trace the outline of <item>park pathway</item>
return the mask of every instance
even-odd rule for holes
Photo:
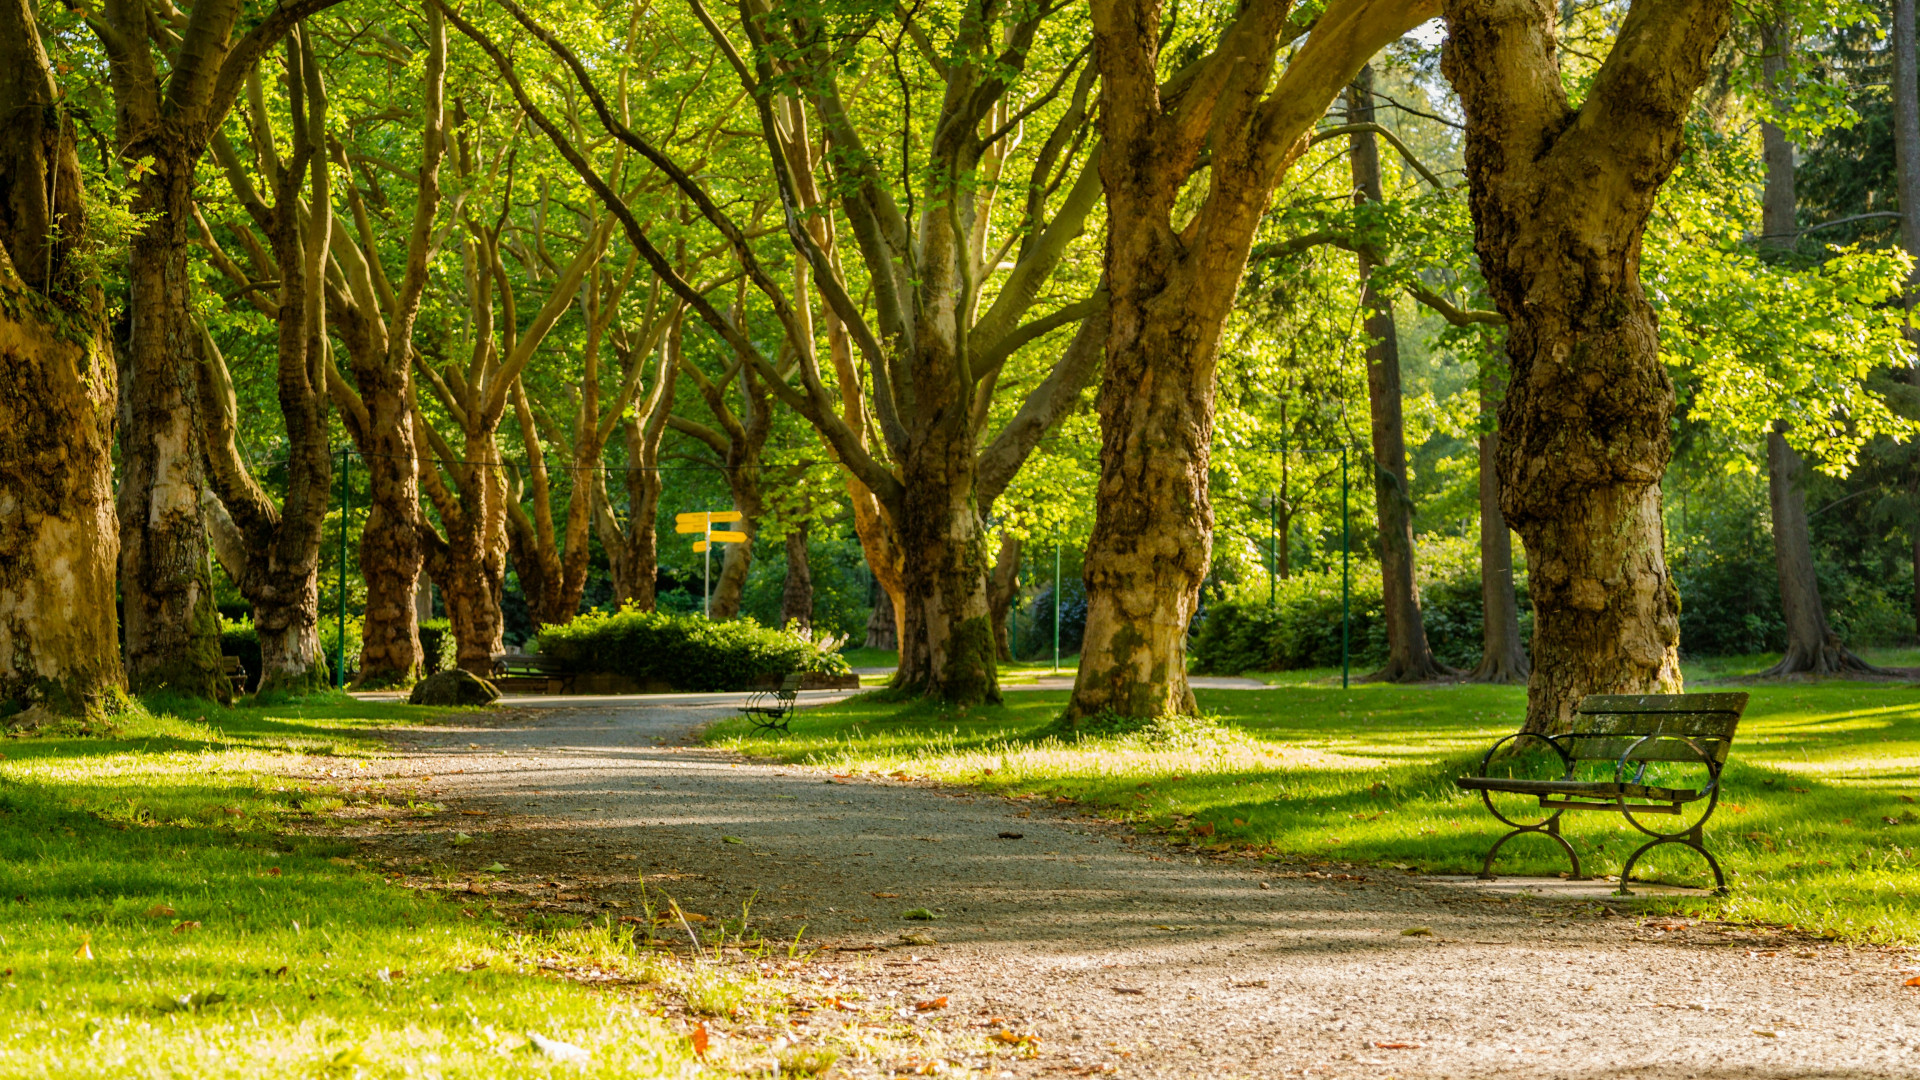
[[[428,830],[370,829],[377,852],[403,867],[427,858],[471,871],[498,861],[510,867],[493,899],[582,912],[638,908],[638,874],[695,913],[734,918],[751,895],[753,924],[771,938],[790,938],[802,927],[819,952],[806,977],[854,989],[928,1032],[928,1045],[981,1047],[994,1032],[1036,1036],[1037,1057],[1003,1054],[988,1063],[988,1076],[1607,1078],[1920,1078],[1920,991],[1902,985],[1920,972],[1920,960],[1896,952],[1842,947],[1771,933],[1645,917],[1613,899],[1526,897],[1384,871],[1199,860],[1037,800],[1019,801],[902,781],[839,779],[813,769],[756,764],[691,744],[696,728],[729,712],[730,696],[516,701],[505,720],[412,736],[372,770],[448,804],[475,842],[452,847],[446,818]],[[845,1016],[822,1008],[795,1035],[843,1023]],[[846,1076],[895,1075],[875,1065],[847,1062]],[[931,908],[938,921],[902,921],[902,911]],[[945,1008],[917,1013],[911,1003],[945,997]]]

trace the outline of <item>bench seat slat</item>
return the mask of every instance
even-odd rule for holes
[[[1579,714],[1574,718],[1571,731],[1575,735],[1600,735],[1639,736],[1658,733],[1679,736],[1730,738],[1738,726],[1739,714],[1727,712],[1649,714],[1619,713]]]
[[[1458,787],[1469,790],[1481,790],[1525,795],[1606,798],[1624,797],[1673,802],[1691,801],[1700,797],[1700,793],[1690,789],[1678,789],[1626,783],[1574,781],[1510,779],[1480,777],[1462,777],[1457,780]]]
[[[1745,692],[1654,695],[1587,695],[1576,709],[1580,713],[1692,713],[1705,711],[1739,713],[1745,709],[1749,695]]]
[[[1718,763],[1725,763],[1731,742],[1723,738],[1697,737],[1693,740],[1701,747],[1699,752],[1687,742],[1677,738],[1661,738],[1640,742],[1640,736],[1588,735],[1576,733],[1559,739],[1559,745],[1576,761],[1616,761],[1631,749],[1633,754],[1631,761],[1700,762],[1700,752],[1704,752]]]

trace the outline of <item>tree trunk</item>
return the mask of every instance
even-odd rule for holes
[[[409,685],[422,675],[425,660],[414,615],[414,595],[422,574],[423,554],[419,527],[420,501],[415,434],[407,398],[407,372],[388,369],[381,355],[365,365],[356,357],[354,377],[370,418],[361,446],[364,467],[368,470],[369,504],[360,542],[360,567],[366,587],[361,664],[354,686],[367,689]]]
[[[327,346],[323,275],[328,259],[332,201],[325,138],[327,97],[317,63],[303,31],[288,36],[286,89],[293,157],[283,165],[271,150],[259,151],[273,139],[262,94],[251,119],[257,158],[275,199],[269,208],[246,183],[234,184],[245,207],[265,234],[279,286],[273,312],[276,328],[276,396],[287,434],[286,497],[278,508],[255,482],[236,445],[238,408],[227,367],[210,333],[199,331],[198,401],[212,487],[244,541],[236,585],[251,604],[262,659],[257,690],[311,691],[328,685],[328,668],[317,637],[320,549],[332,492],[333,474],[324,355]],[[226,161],[231,150],[223,147],[217,155]],[[308,215],[301,216],[303,191]]]
[[[1920,20],[1916,20],[1915,0],[1894,0],[1890,47],[1893,63],[1892,86],[1893,124],[1896,155],[1897,201],[1901,215],[1899,235],[1903,250],[1920,260]],[[1920,524],[1915,525],[1911,545],[1914,588],[1915,641],[1920,644]],[[1910,313],[1920,302],[1920,261],[1909,280],[1904,304]],[[1920,346],[1920,332],[1910,327],[1906,332],[1909,342]],[[1920,386],[1920,366],[1909,370],[1909,379]],[[1916,480],[1915,503],[1920,508],[1920,479]]]
[[[121,527],[120,572],[125,611],[126,665],[129,686],[136,692],[169,689],[192,696],[229,701],[232,692],[223,672],[200,492],[204,484],[203,450],[196,410],[196,331],[192,323],[186,227],[193,220],[191,191],[197,150],[180,135],[155,135],[139,144],[153,157],[152,171],[135,186],[131,210],[146,220],[129,245],[128,303],[130,308],[128,405],[121,454],[121,483],[117,509]]]
[[[1022,546],[1019,540],[1009,532],[1003,531],[999,549],[989,581],[989,595],[995,640],[996,655],[1001,662],[1013,662],[1008,631],[1008,618],[1017,595],[1022,557]]]
[[[809,527],[804,520],[788,528],[784,541],[786,560],[786,572],[782,598],[782,626],[810,630],[812,626],[812,614],[814,593],[809,558]]]
[[[876,589],[879,594],[868,620],[863,647],[878,650],[894,650],[898,648],[898,604],[885,587],[876,581]]]
[[[1335,0],[1277,77],[1278,52],[1299,33],[1282,4],[1241,4],[1213,50],[1166,90],[1158,84],[1161,8],[1153,0],[1093,0],[1094,57],[1100,77],[1100,177],[1107,202],[1105,276],[1110,291],[1105,370],[1097,403],[1102,425],[1101,475],[1095,524],[1086,555],[1087,625],[1068,721],[1112,713],[1136,717],[1195,712],[1186,673],[1186,635],[1210,561],[1213,520],[1208,485],[1218,343],[1257,229],[1278,179],[1306,145],[1303,137],[1374,52],[1432,15],[1424,0]],[[1182,196],[1204,153],[1208,176],[1199,205]]]
[[[1774,542],[1783,614],[1787,633],[1786,649],[1780,661],[1760,674],[1767,676],[1791,675],[1885,674],[1847,649],[1828,624],[1818,586],[1805,499],[1806,464],[1785,439],[1786,421],[1777,421],[1768,436],[1769,494],[1774,527]]]
[[[1380,560],[1389,655],[1384,668],[1363,677],[1362,681],[1423,682],[1458,673],[1435,660],[1425,633],[1417,585],[1416,552],[1412,524],[1413,505],[1408,487],[1399,354],[1391,293],[1374,288],[1370,278],[1376,263],[1368,246],[1363,245],[1357,261],[1363,304],[1368,312],[1364,327],[1370,341],[1366,351],[1375,499],[1380,542]],[[1365,130],[1348,136],[1355,204],[1384,201],[1380,164],[1374,133]],[[1354,124],[1375,123],[1371,66],[1364,66],[1348,92],[1348,118]]]
[[[1483,609],[1483,653],[1479,663],[1467,678],[1471,682],[1506,684],[1525,683],[1531,669],[1519,626],[1517,596],[1514,582],[1510,530],[1500,507],[1500,487],[1497,463],[1499,436],[1497,427],[1482,433],[1478,440],[1480,555]],[[1481,388],[1482,416],[1491,416],[1497,409],[1496,390],[1490,371]]]
[[[964,703],[999,700],[987,584],[988,568],[982,524],[975,501],[975,450],[964,395],[942,411],[923,399],[922,408],[934,418],[913,440],[901,474],[905,490],[897,535],[903,558],[903,589],[899,632],[900,666],[893,685],[909,692]],[[938,382],[918,388],[927,397],[956,389]]]
[[[462,459],[470,464],[455,467],[458,492],[437,494],[435,501],[441,511],[445,538],[442,542],[423,521],[421,532],[433,566],[433,579],[441,584],[456,645],[456,665],[483,678],[490,677],[493,657],[504,651],[502,602],[504,597],[506,549],[506,481],[491,430],[477,437],[470,435],[463,443]]]
[[[1466,161],[1480,259],[1490,292],[1507,319],[1511,382],[1500,413],[1499,460],[1503,510],[1527,546],[1535,624],[1527,730],[1562,731],[1582,698],[1591,693],[1673,692],[1679,688],[1677,591],[1665,565],[1659,482],[1668,460],[1673,389],[1660,361],[1656,317],[1639,284],[1641,240],[1654,197],[1679,157],[1687,110],[1729,21],[1727,0],[1695,0],[1633,5],[1580,110],[1569,106],[1555,59],[1553,12],[1504,0],[1446,0],[1449,33],[1442,64],[1467,114]]]
[[[115,568],[119,538],[112,486],[116,377],[98,289],[69,264],[69,253],[87,238],[81,177],[71,122],[53,105],[60,95],[26,0],[0,0],[0,115],[9,119],[0,129],[0,709],[8,726],[32,726],[58,715],[96,722],[117,711],[125,686],[115,622]]]

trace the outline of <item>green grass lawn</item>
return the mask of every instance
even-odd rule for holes
[[[218,708],[194,702],[130,715],[114,737],[29,737],[0,742],[0,1013],[10,1018],[0,1039],[0,1073],[10,1077],[159,1076],[359,1076],[674,1075],[691,1059],[688,1039],[670,1032],[645,993],[594,991],[550,974],[573,966],[644,976],[650,961],[608,930],[584,927],[529,930],[386,883],[354,860],[352,844],[326,837],[312,815],[340,806],[342,791],[291,776],[307,763],[351,771],[376,745],[369,737],[378,729],[429,721],[444,710],[365,704],[340,695],[299,704]],[[534,1045],[533,1033],[585,1049],[586,1064],[569,1064]]]
[[[1198,690],[1199,706],[1218,724],[1064,742],[1047,731],[1065,702],[1064,691],[1028,691],[1006,695],[1006,705],[959,710],[858,699],[797,715],[791,736],[753,735],[733,720],[711,729],[710,740],[744,752],[848,772],[907,773],[1005,793],[1068,797],[1094,812],[1198,845],[1251,849],[1278,856],[1414,867],[1432,873],[1476,873],[1487,847],[1505,830],[1453,783],[1495,739],[1516,729],[1524,707],[1522,688],[1460,685],[1415,688],[1326,685],[1323,672],[1288,677],[1279,690]],[[1706,832],[1733,885],[1728,898],[1671,901],[1691,910],[1864,940],[1920,942],[1920,805],[1920,689],[1904,685],[1830,682],[1755,687],[1724,775],[1724,797]],[[1615,814],[1583,813],[1562,818],[1588,873],[1614,873],[1643,838]],[[1544,839],[1523,836],[1501,852],[1499,871],[1550,875],[1567,869],[1564,855]],[[1671,845],[1642,858],[1635,877],[1696,885],[1707,880],[1698,856]]]

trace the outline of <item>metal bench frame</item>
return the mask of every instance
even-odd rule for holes
[[[803,679],[802,673],[794,672],[786,675],[777,689],[756,691],[740,709],[741,713],[751,721],[756,731],[778,730],[783,733],[789,733],[788,725],[794,710]]]
[[[1745,693],[1683,695],[1590,695],[1579,704],[1570,731],[1554,736],[1522,731],[1502,738],[1485,753],[1476,776],[1457,778],[1458,788],[1479,791],[1490,814],[1512,829],[1488,850],[1479,878],[1494,880],[1491,868],[1499,849],[1517,836],[1534,833],[1550,837],[1569,855],[1573,880],[1583,880],[1578,854],[1560,833],[1559,819],[1568,809],[1615,812],[1652,839],[1634,852],[1621,869],[1618,894],[1629,895],[1632,868],[1645,853],[1664,844],[1677,844],[1699,852],[1713,872],[1716,893],[1726,893],[1725,877],[1718,862],[1704,845],[1703,827],[1718,804],[1720,777],[1738,721],[1749,696]],[[1566,773],[1558,780],[1507,779],[1487,776],[1488,767],[1505,744],[1529,737],[1546,743],[1560,759]],[[1647,786],[1643,782],[1648,764],[1655,761],[1698,762],[1707,768],[1708,782],[1698,790]],[[1512,821],[1494,805],[1491,796],[1494,792],[1538,796],[1540,807],[1554,811],[1542,821],[1530,824]],[[1636,815],[1685,816],[1687,806],[1705,799],[1705,812],[1686,828],[1667,832],[1651,828]],[[1579,762],[1614,760],[1613,781],[1577,781],[1573,777]],[[1630,779],[1627,768],[1637,764]]]

